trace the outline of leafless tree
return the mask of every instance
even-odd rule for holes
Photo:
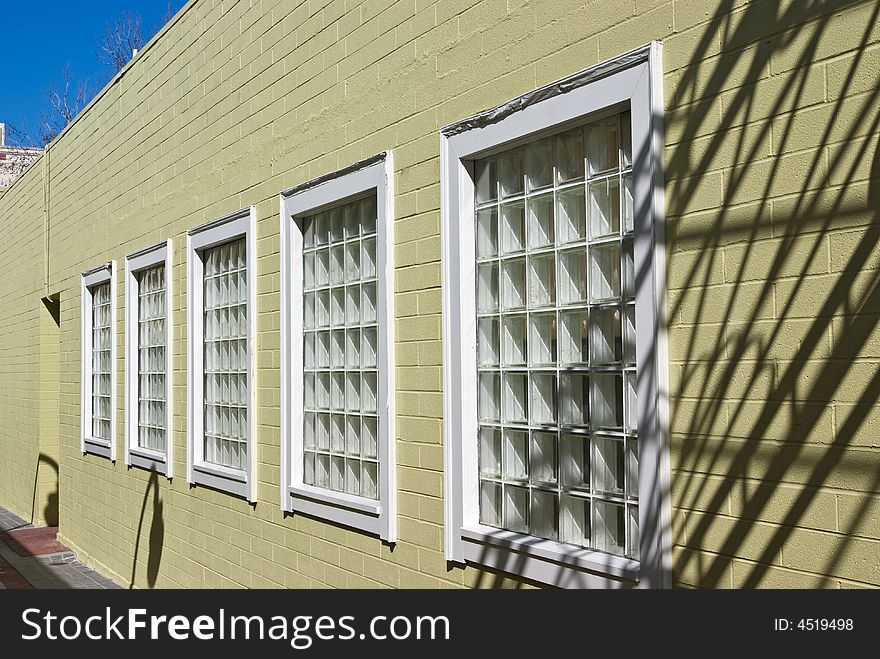
[[[69,64],[63,68],[61,75],[61,84],[53,83],[46,93],[46,99],[50,110],[41,113],[39,131],[39,138],[43,146],[52,141],[64,128],[89,102],[94,94],[88,80],[79,82],[73,82]]]
[[[144,32],[140,15],[129,12],[124,12],[111,23],[106,24],[104,31],[96,41],[96,56],[98,61],[108,67],[111,72],[111,77],[119,71],[131,60],[134,50],[142,48],[148,39]]]

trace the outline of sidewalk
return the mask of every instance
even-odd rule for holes
[[[73,552],[56,540],[57,527],[35,527],[0,506],[0,589],[114,589],[120,586],[77,560]]]

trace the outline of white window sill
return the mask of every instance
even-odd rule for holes
[[[519,575],[532,580],[562,587],[576,587],[629,588],[637,586],[640,575],[640,563],[635,560],[523,534],[481,525],[461,529],[466,561]]]
[[[167,476],[167,464],[165,454],[140,448],[131,448],[129,451],[129,459],[130,465],[136,467],[150,471],[154,471]]]
[[[288,488],[291,510],[331,521],[346,526],[382,537],[386,532],[387,525],[382,516],[382,508],[379,501],[304,485]]]
[[[202,463],[192,465],[192,483],[205,486],[248,499],[250,494],[246,471],[232,469],[216,465],[209,465]]]
[[[83,454],[92,454],[112,460],[112,452],[111,443],[108,441],[91,437],[83,437]]]

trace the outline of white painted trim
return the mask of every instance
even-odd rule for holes
[[[613,72],[566,91],[561,89],[541,100],[517,103],[517,99],[486,115],[486,121],[466,120],[468,127],[448,126],[441,135],[441,218],[443,330],[445,556],[449,562],[477,563],[554,585],[624,587],[664,587],[670,585],[668,426],[666,368],[662,173],[662,67],[658,42],[621,56],[623,66],[612,66],[616,59],[597,66]],[[635,259],[638,278],[636,294],[640,467],[640,562],[578,547],[492,529],[479,525],[476,420],[475,234],[472,228],[474,185],[471,168],[473,160],[618,109],[631,106],[636,218]]]
[[[256,482],[257,470],[255,363],[256,341],[256,293],[257,271],[256,248],[256,206],[251,206],[203,224],[187,232],[187,383],[188,387],[187,408],[187,482],[193,485],[202,485],[227,492],[255,502],[257,494]],[[247,267],[248,362],[248,414],[247,465],[245,469],[238,470],[207,463],[201,457],[204,445],[203,424],[204,415],[203,320],[203,263],[201,254],[205,249],[243,237],[246,241]]]
[[[172,259],[173,245],[171,238],[128,255],[125,259],[125,288],[126,294],[125,317],[125,377],[125,405],[124,456],[125,464],[163,473],[170,481],[173,475],[173,311],[172,307],[173,291]],[[138,350],[139,346],[139,309],[138,304],[139,296],[137,272],[164,263],[165,271],[166,333],[165,338],[166,352],[166,449],[164,453],[142,448],[137,446],[138,416],[139,412],[137,395],[139,370]]]
[[[281,402],[281,479],[280,506],[286,512],[302,512],[375,534],[390,544],[396,541],[395,371],[394,356],[393,178],[394,172],[391,151],[368,160],[362,167],[350,167],[340,171],[338,176],[329,175],[294,188],[280,195],[281,241],[281,351],[282,355]],[[379,501],[304,485],[302,472],[303,446],[301,429],[303,425],[303,379],[301,365],[302,345],[302,235],[292,218],[296,215],[311,213],[374,190],[377,195],[377,300],[378,352],[377,356],[379,431]]]
[[[116,262],[112,261],[82,273],[81,284],[81,426],[81,452],[94,454],[115,461],[116,457],[116,376],[117,366],[116,305]],[[111,363],[110,374],[110,439],[107,441],[91,436],[92,420],[92,354],[92,297],[88,288],[109,281],[110,290]]]

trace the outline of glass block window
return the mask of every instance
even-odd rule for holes
[[[111,282],[105,282],[89,288],[92,298],[91,315],[92,347],[92,369],[91,432],[93,438],[110,441],[111,437],[111,370],[112,366],[111,353],[112,334],[111,321]]]
[[[374,499],[379,498],[377,328],[377,269],[376,252],[377,198],[375,193],[367,197],[348,202],[318,213],[299,218],[303,231],[303,280],[304,448],[303,483],[309,485]]]
[[[638,433],[636,428],[632,170],[628,112],[563,131],[475,162],[476,283],[479,443],[479,513],[482,524],[625,556],[638,558]]]
[[[136,273],[138,298],[138,447],[165,453],[166,447],[166,307],[165,265],[159,265]]]
[[[248,387],[248,343],[246,239],[242,238],[204,250],[204,317],[203,321],[204,357],[204,462],[243,470],[247,465],[248,420],[247,415]]]

